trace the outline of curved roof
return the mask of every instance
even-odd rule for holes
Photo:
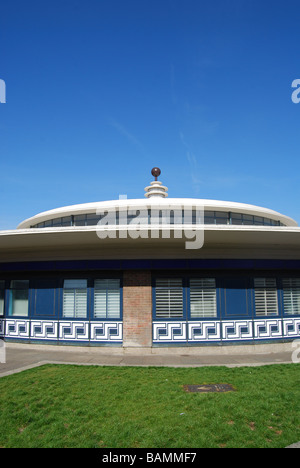
[[[284,215],[273,210],[248,204],[233,202],[201,199],[179,198],[153,198],[146,199],[126,199],[97,202],[74,205],[63,207],[40,213],[20,223],[17,229],[28,229],[32,226],[40,223],[60,217],[67,217],[73,215],[88,214],[95,213],[100,214],[108,211],[116,211],[150,209],[190,209],[192,208],[207,211],[229,212],[264,217],[274,220],[279,221],[286,226],[294,227],[298,226],[297,222],[291,218]]]
[[[121,199],[66,206],[43,212],[21,222],[15,231],[0,231],[0,261],[56,260],[97,259],[104,259],[191,258],[268,258],[300,259],[300,228],[295,220],[273,210],[248,204],[227,201],[185,198],[168,198],[168,189],[158,180],[155,172],[155,181],[145,188],[145,199]],[[162,217],[157,217],[160,209]],[[106,218],[107,213],[114,216]]]

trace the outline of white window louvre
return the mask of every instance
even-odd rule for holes
[[[283,278],[283,287],[284,309],[284,313],[288,315],[300,315],[300,278]]]
[[[87,314],[87,280],[64,280],[63,303],[63,316],[66,318],[86,318]]]
[[[255,294],[255,307],[257,316],[261,316],[278,315],[278,301],[276,279],[274,278],[254,278]]]
[[[76,289],[75,292],[75,318],[86,318],[87,314],[87,290],[85,289]]]
[[[94,318],[109,319],[113,319],[120,318],[120,279],[102,279],[100,280],[95,280],[94,287]]]
[[[75,303],[75,299],[74,290],[68,290],[64,289],[63,296],[63,316],[66,318],[73,318],[74,316]]]
[[[204,318],[215,317],[217,316],[216,297],[216,286],[214,278],[205,278],[201,279],[190,279],[190,314],[191,318]]]
[[[156,318],[183,318],[183,296],[182,279],[156,279]]]

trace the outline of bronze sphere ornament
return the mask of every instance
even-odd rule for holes
[[[155,181],[157,181],[157,179],[160,175],[161,174],[161,170],[157,167],[155,167],[151,170],[151,174],[155,177]]]

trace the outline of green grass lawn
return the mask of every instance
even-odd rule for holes
[[[298,364],[257,367],[230,368],[222,367],[182,368],[105,367],[61,365],[47,365],[0,379],[0,447],[71,447],[120,448],[182,448],[239,447],[284,447],[300,440],[300,368]],[[183,385],[226,383],[234,386],[236,392],[203,394],[184,392]]]

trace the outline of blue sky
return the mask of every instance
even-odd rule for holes
[[[0,106],[0,230],[13,228],[24,219],[42,211],[66,205],[119,198],[119,194],[127,194],[129,198],[142,198],[145,186],[152,180],[151,167],[158,166],[162,169],[161,181],[168,186],[170,197],[194,197],[251,203],[280,211],[300,221],[300,165],[299,158],[300,136],[300,105],[291,101],[293,79],[300,79],[299,28],[300,4],[298,0],[273,1],[265,0],[67,0],[37,1],[11,0],[1,4],[0,27],[0,78],[6,82],[6,103]]]

